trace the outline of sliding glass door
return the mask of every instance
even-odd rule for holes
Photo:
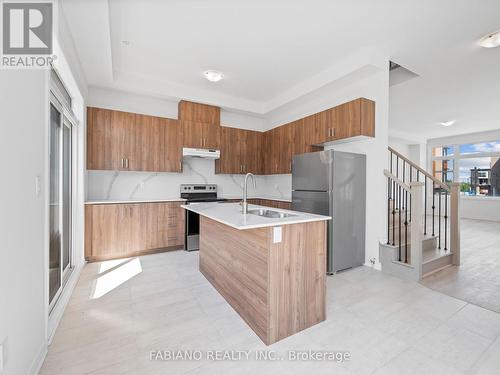
[[[71,266],[72,234],[72,123],[64,114],[63,107],[54,95],[51,95],[49,137],[49,194],[49,305],[51,310],[63,288]]]

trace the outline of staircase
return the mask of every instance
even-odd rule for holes
[[[445,184],[395,150],[389,147],[389,158],[388,163],[389,169],[384,171],[387,182],[387,238],[379,247],[379,257],[383,272],[408,280],[419,281],[423,278],[446,267],[459,265],[460,261],[459,194],[459,183]]]

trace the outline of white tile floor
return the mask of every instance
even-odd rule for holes
[[[88,264],[85,268],[46,358],[41,374],[124,374],[218,374],[387,374],[498,374],[500,366],[500,315],[434,291],[419,284],[402,281],[366,267],[361,267],[328,278],[328,320],[267,348],[198,271],[198,254],[177,251],[121,261]],[[301,361],[150,361],[151,350],[271,350],[286,357],[288,350],[350,351],[351,359],[345,363]]]
[[[461,266],[448,268],[438,272],[424,279],[422,283],[430,288],[481,307],[500,313],[500,222],[461,219]]]

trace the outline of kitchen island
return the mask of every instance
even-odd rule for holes
[[[181,206],[200,215],[200,241],[199,270],[262,340],[265,344],[269,345],[325,320],[326,264],[326,252],[327,244],[326,223],[329,217],[285,210],[271,209],[267,207],[250,205],[248,212],[245,216],[239,203],[203,203]]]

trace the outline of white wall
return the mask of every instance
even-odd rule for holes
[[[47,349],[49,324],[48,319],[48,241],[47,237],[48,199],[48,144],[49,72],[45,70],[0,70],[0,166],[4,176],[4,183],[0,184],[0,236],[2,243],[0,250],[0,343],[4,343],[4,370],[1,374],[10,375],[35,374],[42,362]],[[74,112],[83,123],[84,101],[81,92],[85,93],[86,86],[65,21],[58,6],[55,6],[54,53],[57,57],[55,67],[74,99]],[[75,195],[76,213],[74,220],[75,227],[81,229],[75,232],[74,245],[75,259],[83,260],[83,174],[81,169],[74,179],[79,185]],[[83,167],[83,147],[80,143],[75,161]],[[35,194],[35,178],[40,180],[40,195]],[[76,143],[84,141],[81,135]],[[64,306],[60,305],[61,314]]]
[[[0,342],[6,342],[7,357],[3,374],[16,375],[28,374],[44,353],[46,345],[46,290],[45,273],[47,269],[45,246],[46,235],[45,230],[46,195],[45,182],[46,169],[45,162],[48,128],[48,99],[47,72],[39,70],[0,70],[0,122],[1,126],[0,145],[0,165],[4,178],[0,188],[0,236],[1,240],[0,259],[0,294],[1,298],[0,317]],[[35,195],[35,179],[37,175],[41,180],[42,191],[39,196]]]
[[[87,200],[116,199],[152,199],[175,198],[179,197],[179,185],[183,183],[214,183],[218,185],[220,195],[226,197],[238,197],[242,195],[243,176],[239,175],[215,175],[215,162],[210,160],[184,159],[183,164],[183,173],[164,173],[97,171],[87,171]],[[126,111],[171,118],[177,118],[177,101],[171,101],[163,99],[92,87],[89,91],[88,105],[98,107]],[[291,175],[277,175],[273,176],[257,176],[257,191],[249,190],[249,195],[266,197],[289,199],[291,195]],[[221,124],[228,126],[261,131],[266,127],[266,120],[262,118],[240,113],[221,110]]]
[[[462,197],[460,207],[460,214],[461,218],[475,219],[480,220],[496,221],[500,221],[500,197]]]
[[[391,147],[406,157],[409,158],[410,152],[410,145],[392,137],[389,137],[389,146]]]
[[[415,141],[411,141],[396,137],[389,136],[389,146],[391,147],[406,157],[411,161],[415,163],[425,169],[427,168],[426,159],[426,155],[427,155],[425,143],[415,143]]]
[[[376,121],[375,138],[331,146],[337,150],[367,154],[367,187],[366,228],[366,263],[369,264],[371,258],[375,258],[378,265],[378,255],[379,241],[385,237],[386,228],[385,221],[381,220],[385,212],[385,198],[386,184],[383,171],[387,166],[388,126],[388,92],[389,88],[388,61],[382,58],[376,69],[371,69],[368,74],[361,77],[357,75],[350,80],[347,76],[341,84],[336,83],[328,85],[314,92],[288,104],[270,113],[270,123],[274,126],[341,104],[360,97],[368,98],[376,102]]]

